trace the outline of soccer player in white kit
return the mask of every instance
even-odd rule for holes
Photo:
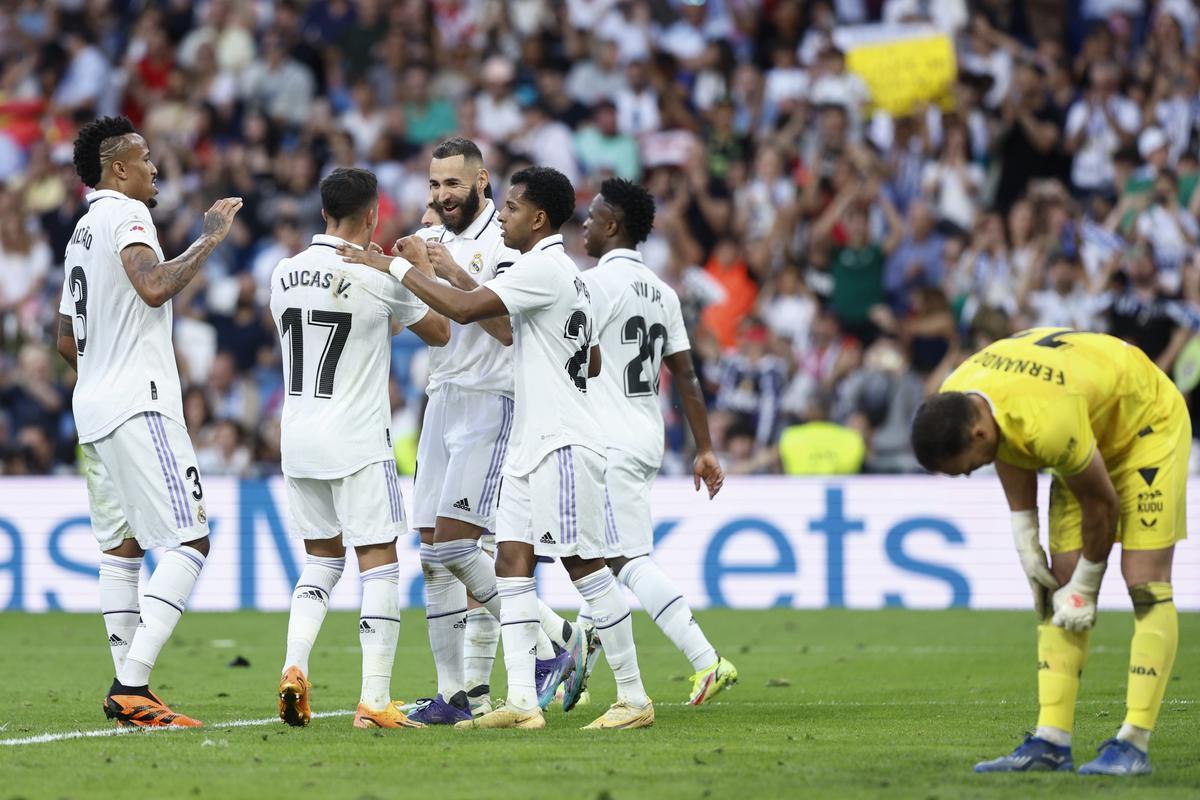
[[[697,706],[737,681],[737,669],[710,645],[677,586],[650,557],[654,539],[649,494],[663,458],[664,428],[659,396],[660,371],[664,361],[671,372],[698,450],[693,465],[695,489],[705,483],[711,500],[721,488],[725,476],[712,448],[705,405],[692,365],[689,341],[676,292],[644,264],[636,247],[649,236],[656,210],[652,196],[642,187],[624,179],[605,179],[591,204],[584,226],[586,252],[600,262],[582,275],[591,293],[595,323],[606,368],[592,385],[597,400],[596,407],[607,442],[606,489],[606,533],[610,548],[607,564],[680,651],[694,666],[689,704]]]
[[[452,724],[490,710],[490,675],[499,633],[500,604],[493,561],[496,506],[513,418],[512,328],[506,315],[466,325],[452,323],[449,345],[431,352],[428,397],[417,455],[413,525],[421,535],[420,555],[426,592],[428,630],[438,678],[438,694],[412,711],[409,717],[426,724]],[[418,231],[439,278],[466,292],[502,273],[521,255],[503,243],[495,204],[487,197],[489,178],[478,146],[466,138],[454,137],[434,147],[429,172],[430,208],[442,223]],[[554,653],[548,637],[539,636],[539,679],[552,690],[574,664],[569,655]]]
[[[460,727],[536,729],[546,726],[535,686],[535,654],[540,615],[533,574],[538,556],[559,558],[592,611],[618,685],[618,701],[587,727],[628,729],[652,725],[655,710],[642,685],[636,657],[629,607],[604,559],[603,444],[587,381],[601,370],[587,290],[558,232],[574,211],[574,189],[564,175],[550,168],[532,167],[515,173],[500,216],[505,244],[522,253],[512,267],[485,284],[468,292],[426,278],[410,261],[422,262],[428,254],[412,236],[401,243],[402,258],[392,259],[342,248],[344,258],[385,268],[434,309],[462,324],[508,314],[512,319],[515,413],[497,519],[498,549],[496,567],[509,695],[505,705],[476,719],[456,724]]]
[[[327,227],[304,252],[281,261],[272,273],[270,307],[280,335],[286,391],[281,422],[281,454],[292,520],[291,535],[304,539],[307,561],[293,594],[279,698],[280,715],[289,725],[306,726],[311,718],[309,658],[326,613],[331,592],[343,573],[346,546],[356,551],[362,588],[359,634],[362,653],[362,690],[352,725],[361,728],[424,727],[408,718],[390,698],[390,682],[400,623],[396,537],[408,531],[390,434],[389,372],[391,336],[407,326],[430,346],[441,347],[449,340],[449,322],[387,276],[371,269],[344,263],[335,248],[378,248],[370,242],[378,221],[378,188],[376,176],[366,170],[340,167],[321,181],[322,214]]]
[[[180,618],[209,551],[208,526],[201,480],[183,416],[180,382],[172,342],[172,298],[186,286],[226,234],[242,202],[240,198],[219,199],[205,214],[201,236],[179,257],[165,261],[148,208],[155,204],[157,173],[146,143],[125,117],[98,119],[82,127],[74,144],[74,166],[83,183],[95,190],[87,195],[88,210],[76,226],[65,252],[65,278],[60,308],[58,351],[78,372],[72,405],[81,448],[81,467],[87,482],[92,525],[102,554],[99,572],[100,601],[116,675],[103,704],[105,714],[119,725],[197,727],[201,722],[170,710],[149,688],[149,676],[158,656]],[[168,547],[146,585],[143,603],[139,603],[139,578],[145,548]]]

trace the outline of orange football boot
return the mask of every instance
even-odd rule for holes
[[[297,727],[307,726],[311,719],[311,711],[309,703],[309,696],[310,684],[304,673],[296,666],[291,666],[284,672],[279,685],[279,715],[287,724]]]
[[[425,728],[424,724],[409,719],[400,709],[396,701],[392,701],[383,710],[374,710],[361,703],[357,707],[353,721],[354,728]]]
[[[173,711],[147,687],[132,689],[115,682],[104,701],[103,708],[106,716],[122,727],[201,727],[203,722]]]

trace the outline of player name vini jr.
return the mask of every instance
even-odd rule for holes
[[[337,275],[333,272],[318,270],[299,269],[280,276],[281,287],[285,291],[298,287],[314,287],[328,289],[334,285],[334,280],[338,281],[334,294],[343,297],[353,284],[342,275]]]
[[[1031,359],[1019,359],[987,352],[979,354],[971,361],[986,368],[1012,374],[1021,374],[1033,378],[1038,378],[1048,383],[1064,386],[1066,381],[1062,371]]]
[[[640,281],[634,281],[631,285],[636,294],[647,299],[660,306],[662,305],[661,295],[661,291],[657,288],[647,283]]]

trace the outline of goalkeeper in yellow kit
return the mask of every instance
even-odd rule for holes
[[[1071,738],[1080,676],[1086,662],[1089,632],[1096,620],[1096,599],[1114,540],[1122,543],[1121,568],[1136,614],[1127,689],[1127,715],[1118,733],[1099,748],[1099,756],[1079,769],[1080,774],[1136,775],[1149,773],[1148,744],[1171,672],[1178,644],[1178,620],[1170,582],[1174,544],[1185,538],[1185,506],[1191,427],[1184,399],[1168,378],[1137,348],[1104,334],[1040,327],[997,342],[968,358],[916,412],[911,433],[915,455],[926,470],[963,476],[993,462],[1010,506],[1015,545],[1034,594],[1038,615],[1038,689],[1040,712],[1036,732],[1010,754],[975,766],[977,772],[1073,769]],[[1049,517],[1050,565],[1038,540],[1037,470],[1052,470]]]

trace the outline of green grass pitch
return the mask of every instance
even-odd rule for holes
[[[205,729],[86,738],[0,748],[0,798],[425,798],[542,798],[596,800],[691,798],[893,797],[912,798],[1084,797],[1196,798],[1200,786],[1200,614],[1181,614],[1182,644],[1151,754],[1156,774],[1141,779],[1085,779],[1073,774],[975,776],[972,763],[1010,750],[1036,719],[1033,614],[959,611],[711,611],[697,614],[710,637],[738,665],[742,682],[706,708],[684,707],[689,666],[642,613],[635,615],[642,671],[658,712],[652,729],[624,732],[579,732],[613,695],[612,673],[602,664],[592,680],[592,704],[565,715],[552,706],[546,731],[354,730],[348,716],[319,718],[308,729],[289,729],[278,721],[233,727],[221,723],[272,718],[287,616],[261,613],[187,614],[159,661],[154,684],[166,701],[208,723]],[[99,708],[112,669],[98,615],[2,615],[0,619],[0,672],[7,680],[0,706],[0,739],[108,727]],[[1121,723],[1131,614],[1106,612],[1095,630],[1078,713],[1075,753],[1077,766]],[[353,709],[359,690],[359,654],[354,614],[334,613],[327,621],[312,660],[316,712]],[[432,662],[420,612],[405,611],[393,688],[397,698],[428,696],[434,689]],[[250,660],[250,668],[226,667],[237,654]]]

